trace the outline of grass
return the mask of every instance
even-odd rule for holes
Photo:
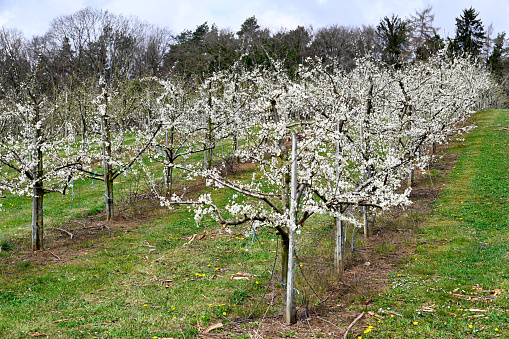
[[[246,314],[250,308],[243,308],[247,301],[259,294],[268,278],[265,271],[272,247],[252,246],[249,252],[244,251],[249,244],[248,238],[237,239],[221,232],[210,235],[214,231],[209,229],[209,241],[197,241],[183,247],[193,232],[204,232],[186,221],[192,216],[188,211],[179,211],[142,227],[134,232],[102,239],[100,247],[97,241],[77,244],[73,250],[74,254],[67,262],[56,264],[44,264],[34,261],[20,261],[10,265],[4,263],[0,280],[0,301],[1,307],[0,336],[12,338],[25,338],[28,334],[49,333],[55,337],[133,337],[142,338],[155,337],[196,336],[198,330],[197,323],[204,328],[226,317]],[[249,280],[231,280],[230,275],[242,270],[257,275]],[[259,234],[266,244],[271,244],[267,234]],[[230,261],[234,253],[236,262]]]
[[[509,126],[509,110],[491,110],[476,115],[478,128],[468,135],[464,141],[453,143],[448,152],[457,152],[460,156],[442,189],[441,197],[434,203],[433,210],[418,236],[418,246],[413,257],[407,259],[403,268],[393,275],[392,284],[385,295],[380,295],[369,310],[376,310],[379,317],[371,317],[367,323],[374,328],[357,334],[363,338],[484,338],[509,337],[509,189],[509,134],[500,126]]]

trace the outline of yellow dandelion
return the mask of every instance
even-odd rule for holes
[[[473,325],[471,324],[468,325],[469,328],[473,328]]]
[[[413,325],[418,325],[418,323],[419,322],[415,321],[414,320]]]
[[[395,316],[392,314],[389,316],[392,318]]]
[[[223,312],[223,315],[226,316],[226,312]]]

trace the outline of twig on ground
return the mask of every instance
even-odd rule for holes
[[[345,333],[344,334],[343,338],[346,339],[349,332],[354,325],[364,316],[365,312],[362,312],[361,314],[356,317],[353,321],[347,328]]]
[[[54,229],[62,232],[67,234],[68,235],[69,235],[71,240],[73,239],[74,235],[68,231],[64,229],[56,227],[53,227],[49,229]]]
[[[58,259],[56,260],[62,260],[59,256],[55,254],[48,249],[44,249],[51,254],[56,258]],[[72,237],[71,238],[72,240]]]

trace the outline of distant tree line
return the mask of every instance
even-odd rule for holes
[[[438,34],[439,28],[434,26],[434,17],[431,6],[416,12],[405,19],[394,15],[382,18],[378,25],[357,27],[334,25],[318,28],[300,26],[294,29],[284,29],[274,32],[260,26],[255,16],[246,19],[237,32],[227,29],[219,29],[216,25],[205,22],[194,29],[172,34],[169,29],[156,26],[140,20],[136,17],[127,17],[88,7],[73,14],[60,16],[52,20],[49,31],[44,34],[27,39],[19,30],[2,28],[0,32],[0,82],[2,89],[15,88],[26,79],[27,74],[37,74],[40,90],[47,93],[56,92],[67,86],[73,86],[86,79],[97,79],[102,75],[109,84],[146,76],[166,77],[178,75],[190,81],[201,81],[214,72],[227,68],[240,59],[249,67],[269,64],[271,59],[284,60],[284,66],[290,75],[311,56],[325,63],[335,62],[348,71],[355,67],[355,58],[367,55],[386,62],[397,68],[406,63],[427,59],[448,43],[450,56],[467,53],[493,71],[500,83],[506,84],[509,73],[509,63],[507,43],[504,31],[495,37],[491,26],[486,29],[474,8],[465,9],[457,19],[455,37],[445,39]]]

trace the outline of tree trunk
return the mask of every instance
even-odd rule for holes
[[[113,179],[111,175],[110,166],[108,163],[108,168],[104,170],[106,170],[108,174],[104,176],[105,184],[105,191],[106,213],[106,220],[109,221],[113,219],[114,215],[114,209],[113,188]]]
[[[43,181],[43,154],[39,143],[42,135],[40,128],[37,126],[40,121],[39,110],[37,106],[35,110],[36,114],[34,121],[35,123],[35,133],[33,141],[34,153],[30,155],[32,159],[30,160],[35,160],[35,164],[33,170],[32,169],[34,181],[32,203],[32,247],[33,251],[44,249],[43,215],[43,198],[44,194]]]
[[[209,112],[207,116],[205,137],[204,144],[205,142],[204,159],[204,169],[208,170],[211,169],[212,165],[213,147],[212,149],[213,144],[212,125],[212,119]],[[212,100],[210,92],[209,95],[209,101],[208,103],[210,108],[212,109]],[[211,88],[211,85],[209,85],[209,92]]]
[[[239,143],[238,136],[236,132],[234,132],[233,136],[233,140],[234,154],[238,154],[237,153],[239,150]],[[235,160],[237,163],[240,162],[240,158],[239,156],[235,156]]]
[[[32,207],[32,251],[40,250],[44,249],[44,245],[43,212],[43,201],[44,191],[41,178],[37,180],[33,188]],[[39,169],[36,174],[38,179],[42,177],[42,152],[41,156]]]
[[[107,94],[102,87],[103,101],[104,106],[105,104],[104,112],[102,112],[101,121],[102,146],[103,164],[103,176],[105,187],[106,218],[108,221],[113,219],[114,215],[113,185],[113,175],[110,162],[112,153],[111,148],[111,138],[109,121],[108,110],[107,112],[108,107]]]
[[[173,182],[173,176],[172,178],[173,173],[173,169],[172,162],[170,164],[172,165],[168,166],[165,166],[164,170],[165,182],[165,195],[171,199],[172,190]]]
[[[81,106],[80,109],[81,125],[82,150],[85,154],[86,153],[88,152],[87,133],[87,129],[85,117],[84,113],[81,111],[83,110]]]
[[[171,165],[165,166],[164,170],[165,186],[165,195],[171,198],[173,182],[173,173],[174,153],[173,149],[174,139],[174,129],[175,128],[171,127],[170,131],[170,135],[168,138],[168,132],[166,132],[165,142],[167,151],[166,149],[165,153],[167,162]]]
[[[412,187],[414,185],[415,177],[415,169],[411,169],[410,174],[409,172],[408,183],[408,187]]]
[[[335,272],[339,275],[343,273],[344,269],[344,221],[340,217],[336,217],[336,243],[334,261]],[[341,213],[341,208],[340,206],[337,213]]]
[[[369,223],[368,212],[368,208],[369,207],[365,206],[363,208],[363,222],[364,228],[363,226],[364,232],[364,237],[367,238],[369,237],[370,233]]]
[[[288,269],[289,247],[289,239],[288,234],[280,232],[281,240],[282,240],[281,257],[281,273],[282,281],[285,285],[286,287],[287,281],[288,273]]]

